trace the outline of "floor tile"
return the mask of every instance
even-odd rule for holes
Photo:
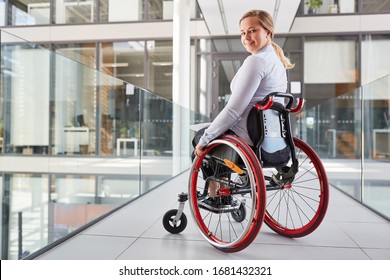
[[[37,258],[41,260],[114,260],[134,242],[136,238],[130,238],[111,236],[110,237],[79,234],[66,242],[49,251]]]

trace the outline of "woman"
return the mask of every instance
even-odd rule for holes
[[[265,11],[261,10],[253,10],[244,14],[240,20],[241,42],[247,51],[253,55],[247,57],[231,82],[231,88],[232,94],[227,104],[211,124],[204,132],[196,146],[195,151],[195,155],[200,156],[203,152],[203,148],[212,140],[221,135],[230,129],[232,131],[250,145],[254,145],[249,137],[247,129],[247,118],[250,110],[255,103],[262,100],[266,95],[272,92],[286,92],[287,88],[287,82],[286,69],[290,69],[294,67],[278,45],[272,41],[274,34],[274,27],[271,15]]]
[[[253,10],[244,14],[240,20],[241,42],[247,51],[253,55],[247,57],[231,82],[231,88],[232,94],[227,104],[201,136],[197,135],[192,142],[196,145],[194,153],[198,156],[202,155],[204,151],[204,147],[211,141],[229,130],[233,132],[249,144],[253,145],[247,130],[247,118],[250,110],[254,104],[261,100],[270,93],[275,92],[286,92],[287,88],[287,82],[286,69],[290,69],[294,66],[289,59],[285,57],[283,51],[277,44],[272,41],[274,34],[274,27],[272,17],[266,11],[260,10]],[[210,205],[214,204],[215,191],[221,187],[218,183],[212,182],[209,187],[209,196],[205,202]],[[203,170],[206,174],[208,170]]]

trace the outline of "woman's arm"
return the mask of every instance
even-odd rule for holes
[[[249,56],[244,62],[234,78],[232,89],[232,94],[226,106],[218,115],[211,124],[205,131],[198,144],[198,146],[203,147],[207,145],[212,140],[224,133],[238,122],[248,106],[257,90],[264,75],[264,64],[262,60],[255,56]]]

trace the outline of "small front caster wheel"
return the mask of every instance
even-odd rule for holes
[[[239,223],[244,221],[246,217],[246,211],[245,207],[243,203],[241,203],[240,208],[235,211],[232,212],[231,215],[234,220]]]
[[[183,212],[180,218],[176,223],[175,225],[174,220],[178,211],[177,209],[173,209],[166,212],[166,213],[163,217],[163,225],[165,229],[169,232],[173,234],[177,234],[181,232],[186,228],[187,222],[187,218],[185,214]]]

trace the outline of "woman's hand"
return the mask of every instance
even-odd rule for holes
[[[199,145],[197,145],[195,149],[195,155],[199,157],[204,153],[204,147]]]

